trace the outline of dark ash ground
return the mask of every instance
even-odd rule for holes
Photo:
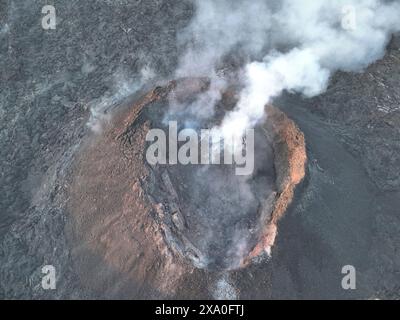
[[[148,1],[54,1],[58,16],[57,30],[44,32],[41,27],[41,8],[48,2],[0,0],[0,61],[1,75],[0,110],[0,298],[67,298],[134,298],[117,277],[101,290],[92,289],[78,277],[65,226],[68,221],[64,191],[68,182],[68,170],[79,144],[89,131],[87,124],[92,106],[112,103],[119,92],[119,87],[127,81],[133,85],[143,79],[142,70],[153,69],[157,75],[154,80],[171,77],[180,53],[175,44],[176,33],[190,21],[193,11],[190,1],[173,2],[160,0]],[[296,199],[285,218],[280,222],[278,239],[270,260],[250,266],[246,271],[213,277],[201,272],[197,276],[198,282],[185,285],[172,298],[206,298],[221,297],[251,299],[274,298],[363,298],[400,299],[400,215],[400,39],[394,38],[385,57],[360,74],[337,73],[327,92],[318,98],[307,100],[295,95],[286,95],[274,103],[282,109],[297,123],[306,136],[309,160],[307,177],[298,191]],[[52,263],[57,269],[57,290],[45,292],[41,287],[41,266]],[[357,290],[346,291],[341,288],[341,267],[349,263],[357,268]],[[163,298],[162,294],[138,288],[138,296],[144,298]]]

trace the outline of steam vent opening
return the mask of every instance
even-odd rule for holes
[[[169,164],[170,149],[167,144],[167,164],[149,164],[145,156],[150,143],[145,138],[150,129],[162,129],[168,141],[171,121],[176,121],[178,132],[186,128],[194,129],[201,136],[201,129],[210,129],[220,124],[225,114],[234,108],[237,101],[236,90],[229,88],[220,93],[214,114],[202,116],[192,110],[201,107],[201,102],[210,85],[208,79],[200,78],[174,80],[162,87],[155,88],[119,112],[96,143],[98,147],[88,147],[78,162],[80,167],[72,189],[73,210],[87,210],[93,206],[90,202],[96,199],[98,208],[108,200],[107,209],[113,211],[123,211],[129,208],[140,208],[124,218],[132,228],[132,232],[145,232],[150,247],[152,233],[145,227],[151,224],[158,230],[160,236],[153,239],[161,252],[168,251],[168,256],[198,268],[214,271],[235,270],[246,266],[258,257],[270,252],[277,233],[277,223],[292,200],[295,187],[304,178],[306,158],[304,136],[294,123],[282,112],[271,106],[266,106],[266,118],[254,130],[254,169],[251,175],[236,175],[237,164],[208,165],[198,164]],[[114,197],[106,192],[115,186],[123,193]],[[90,173],[96,160],[104,170]],[[112,148],[114,144],[116,148],[105,153],[104,148]],[[187,141],[182,141],[178,143],[178,148]],[[140,209],[149,215],[139,214]],[[119,235],[113,235],[111,242]],[[144,241],[138,246],[146,246]]]

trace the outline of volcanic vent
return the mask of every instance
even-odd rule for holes
[[[151,128],[160,128],[168,132],[167,123],[170,118],[176,118],[179,128],[189,127],[196,129],[214,127],[236,103],[235,90],[223,91],[212,118],[195,119],[183,109],[178,112],[171,112],[171,100],[184,106],[192,104],[202,93],[207,91],[210,84],[207,79],[197,78],[173,81],[162,87],[157,87],[129,106],[121,109],[114,117],[113,121],[96,140],[86,147],[78,161],[71,189],[71,211],[85,211],[100,223],[107,224],[108,216],[114,225],[117,219],[123,219],[123,223],[137,240],[131,248],[123,243],[123,234],[111,234],[109,229],[89,226],[88,220],[80,218],[74,232],[89,234],[93,237],[105,238],[104,255],[115,265],[120,263],[122,253],[135,255],[135,250],[149,252],[146,246],[157,247],[152,254],[164,255],[169,258],[162,264],[167,270],[173,264],[187,264],[209,270],[233,270],[245,266],[272,246],[276,235],[276,224],[292,199],[294,188],[304,178],[306,157],[304,137],[295,124],[273,106],[266,106],[266,119],[254,130],[255,142],[254,172],[251,176],[236,175],[234,165],[186,165],[180,164],[150,165],[146,160],[145,154],[149,143],[144,138]],[[141,269],[148,269],[148,262],[138,258],[134,264]]]

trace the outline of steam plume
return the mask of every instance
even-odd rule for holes
[[[264,114],[264,105],[270,102],[284,91],[297,92],[309,97],[325,92],[331,75],[337,70],[350,71],[359,71],[383,56],[385,48],[393,33],[400,31],[400,3],[394,1],[374,0],[294,0],[272,1],[254,0],[250,2],[242,0],[232,2],[226,0],[218,1],[202,0],[196,2],[197,12],[192,22],[180,37],[181,44],[185,44],[187,48],[177,71],[177,75],[203,75],[218,74],[218,69],[225,58],[235,52],[240,53],[247,61],[243,68],[243,88],[236,108],[226,116],[221,125],[215,131],[224,136],[244,131],[248,127],[252,127]]]

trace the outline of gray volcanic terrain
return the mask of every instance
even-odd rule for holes
[[[400,120],[400,37],[393,36],[384,56],[361,72],[335,72],[325,93],[313,98],[286,92],[273,103],[296,123],[305,136],[308,159],[305,178],[296,190],[293,202],[280,222],[278,233],[271,255],[243,269],[223,272],[194,269],[190,275],[182,272],[175,289],[168,292],[152,285],[152,281],[162,281],[164,275],[157,269],[168,270],[161,258],[151,260],[139,276],[143,281],[130,278],[129,256],[117,261],[118,269],[107,265],[108,256],[92,251],[72,233],[71,221],[79,219],[85,227],[80,230],[94,230],[92,242],[101,241],[106,224],[92,212],[70,212],[70,188],[75,161],[79,158],[81,150],[91,144],[93,136],[102,132],[101,121],[113,122],[112,112],[132,103],[150,88],[166,80],[174,79],[179,58],[185,49],[178,45],[176,39],[181,29],[189,24],[194,14],[193,1],[139,0],[97,1],[55,0],[51,2],[57,10],[57,29],[43,31],[41,9],[48,1],[22,1],[0,0],[0,262],[0,299],[82,299],[101,298],[144,299],[148,298],[309,299],[400,299]],[[43,265],[52,265],[56,268],[57,290],[44,290],[41,285]],[[353,265],[357,271],[357,289],[342,290],[342,271],[344,265]],[[154,229],[138,226],[130,241],[137,242],[131,254],[140,256],[141,240],[144,246],[151,242],[147,236]],[[130,235],[124,228],[125,224],[106,220],[117,234]],[[233,57],[225,63],[230,67],[240,63],[240,58]],[[99,224],[99,229],[86,227]]]

